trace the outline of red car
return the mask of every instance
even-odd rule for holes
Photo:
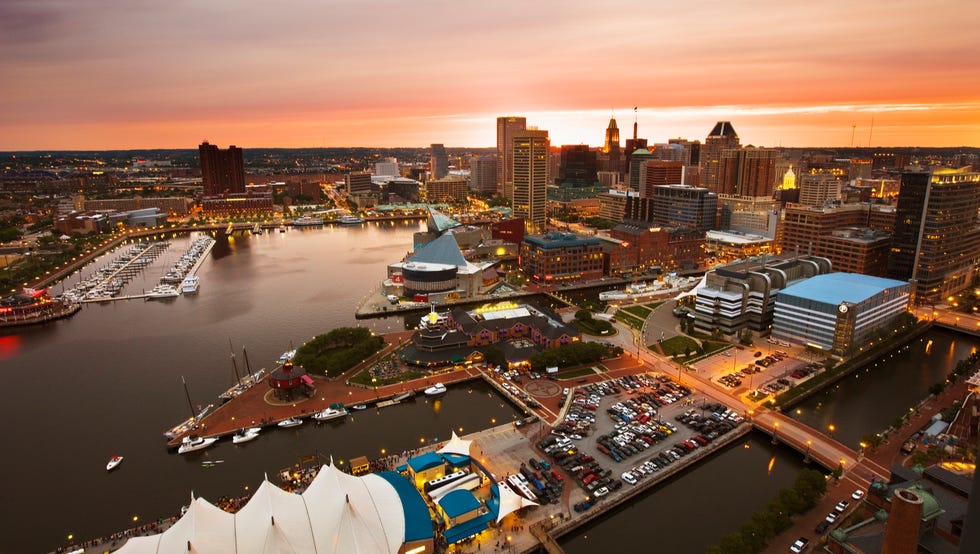
[[[556,480],[560,482],[563,481],[563,477],[554,469],[551,469],[551,474]]]

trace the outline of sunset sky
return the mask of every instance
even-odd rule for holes
[[[610,113],[615,113],[624,139],[632,134],[633,107],[637,105],[640,135],[658,143],[675,136],[702,140],[717,120],[730,120],[744,143],[765,146],[850,146],[887,146],[980,146],[980,7],[975,0],[888,1],[704,0],[697,2],[631,1],[303,0],[0,0],[0,150],[171,148],[194,148],[203,138],[221,146],[262,147],[356,146],[494,146],[496,115],[525,115],[530,125],[549,130],[553,144],[601,144]]]

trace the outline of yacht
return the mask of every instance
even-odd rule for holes
[[[185,294],[194,294],[198,292],[200,284],[199,283],[199,277],[196,275],[187,275],[183,280],[181,286],[181,291]]]
[[[447,389],[445,385],[441,383],[437,383],[435,386],[429,387],[424,390],[424,394],[428,396],[436,396],[446,393]]]
[[[287,351],[282,354],[278,360],[278,364],[281,365],[288,361],[292,360],[296,354],[296,350],[292,349]]]
[[[293,417],[280,421],[277,425],[284,428],[295,427],[301,425],[303,422],[302,418]]]
[[[350,215],[346,215],[339,218],[338,222],[343,225],[357,225],[361,224],[365,222],[365,220],[356,216]]]
[[[106,466],[106,471],[110,471],[119,465],[123,461],[123,457],[118,455],[113,455],[109,460]]]
[[[232,438],[233,444],[238,444],[250,441],[258,437],[261,430],[259,427],[254,427],[250,428],[244,428],[235,433]]]
[[[324,421],[341,417],[348,415],[347,410],[342,408],[338,409],[328,407],[321,411],[317,412],[312,416],[315,420],[320,421]]]
[[[293,220],[293,226],[320,226],[323,224],[323,220],[320,218],[308,216],[303,216]]]
[[[180,296],[180,291],[174,286],[165,284],[161,284],[150,290],[146,295],[146,299],[153,299],[174,298]]]
[[[189,436],[184,438],[178,450],[178,454],[183,454],[204,449],[217,442],[218,438],[214,437],[210,437],[206,438],[202,437],[193,437]]]

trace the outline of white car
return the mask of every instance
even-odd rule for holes
[[[795,554],[799,554],[803,552],[808,544],[809,540],[804,537],[801,537],[792,544],[789,551]]]
[[[853,492],[851,496],[852,500],[861,500],[864,496],[865,495],[864,491],[863,491],[859,489]]]
[[[609,493],[609,491],[607,487],[601,487],[593,493],[593,497],[597,498],[601,497]]]
[[[631,485],[637,485],[637,480],[632,473],[627,471],[622,474],[622,480],[627,483]]]

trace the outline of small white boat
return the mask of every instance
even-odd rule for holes
[[[106,471],[110,471],[119,465],[123,460],[123,456],[113,455],[109,460],[106,466]]]
[[[293,417],[280,421],[277,425],[280,427],[286,428],[295,427],[301,425],[303,422],[302,418]]]
[[[215,443],[218,439],[215,437],[210,437],[206,438],[202,437],[185,437],[183,440],[181,445],[178,449],[178,454],[183,454],[204,449]]]
[[[327,408],[323,410],[318,412],[317,412],[312,416],[314,420],[320,421],[324,421],[341,417],[348,415],[347,409],[341,409]]]
[[[338,222],[343,225],[357,225],[361,224],[365,222],[365,220],[359,217],[351,215],[346,215],[339,218]]]
[[[187,275],[183,280],[181,286],[181,291],[185,294],[194,294],[198,292],[200,284],[198,275]]]
[[[174,298],[180,296],[180,292],[176,287],[165,284],[161,284],[150,290],[146,295],[146,299],[153,299]]]
[[[424,394],[428,396],[436,396],[446,393],[447,389],[445,385],[441,383],[437,383],[437,384],[424,390]]]
[[[292,349],[285,352],[280,356],[278,360],[278,364],[281,365],[288,361],[292,360],[296,354],[296,350]]]
[[[358,405],[353,405],[351,408],[358,411],[364,410],[368,407],[367,406],[366,404],[356,404]]]
[[[233,444],[238,444],[247,442],[256,439],[259,435],[261,428],[255,427],[251,428],[244,428],[235,433],[232,438]]]

